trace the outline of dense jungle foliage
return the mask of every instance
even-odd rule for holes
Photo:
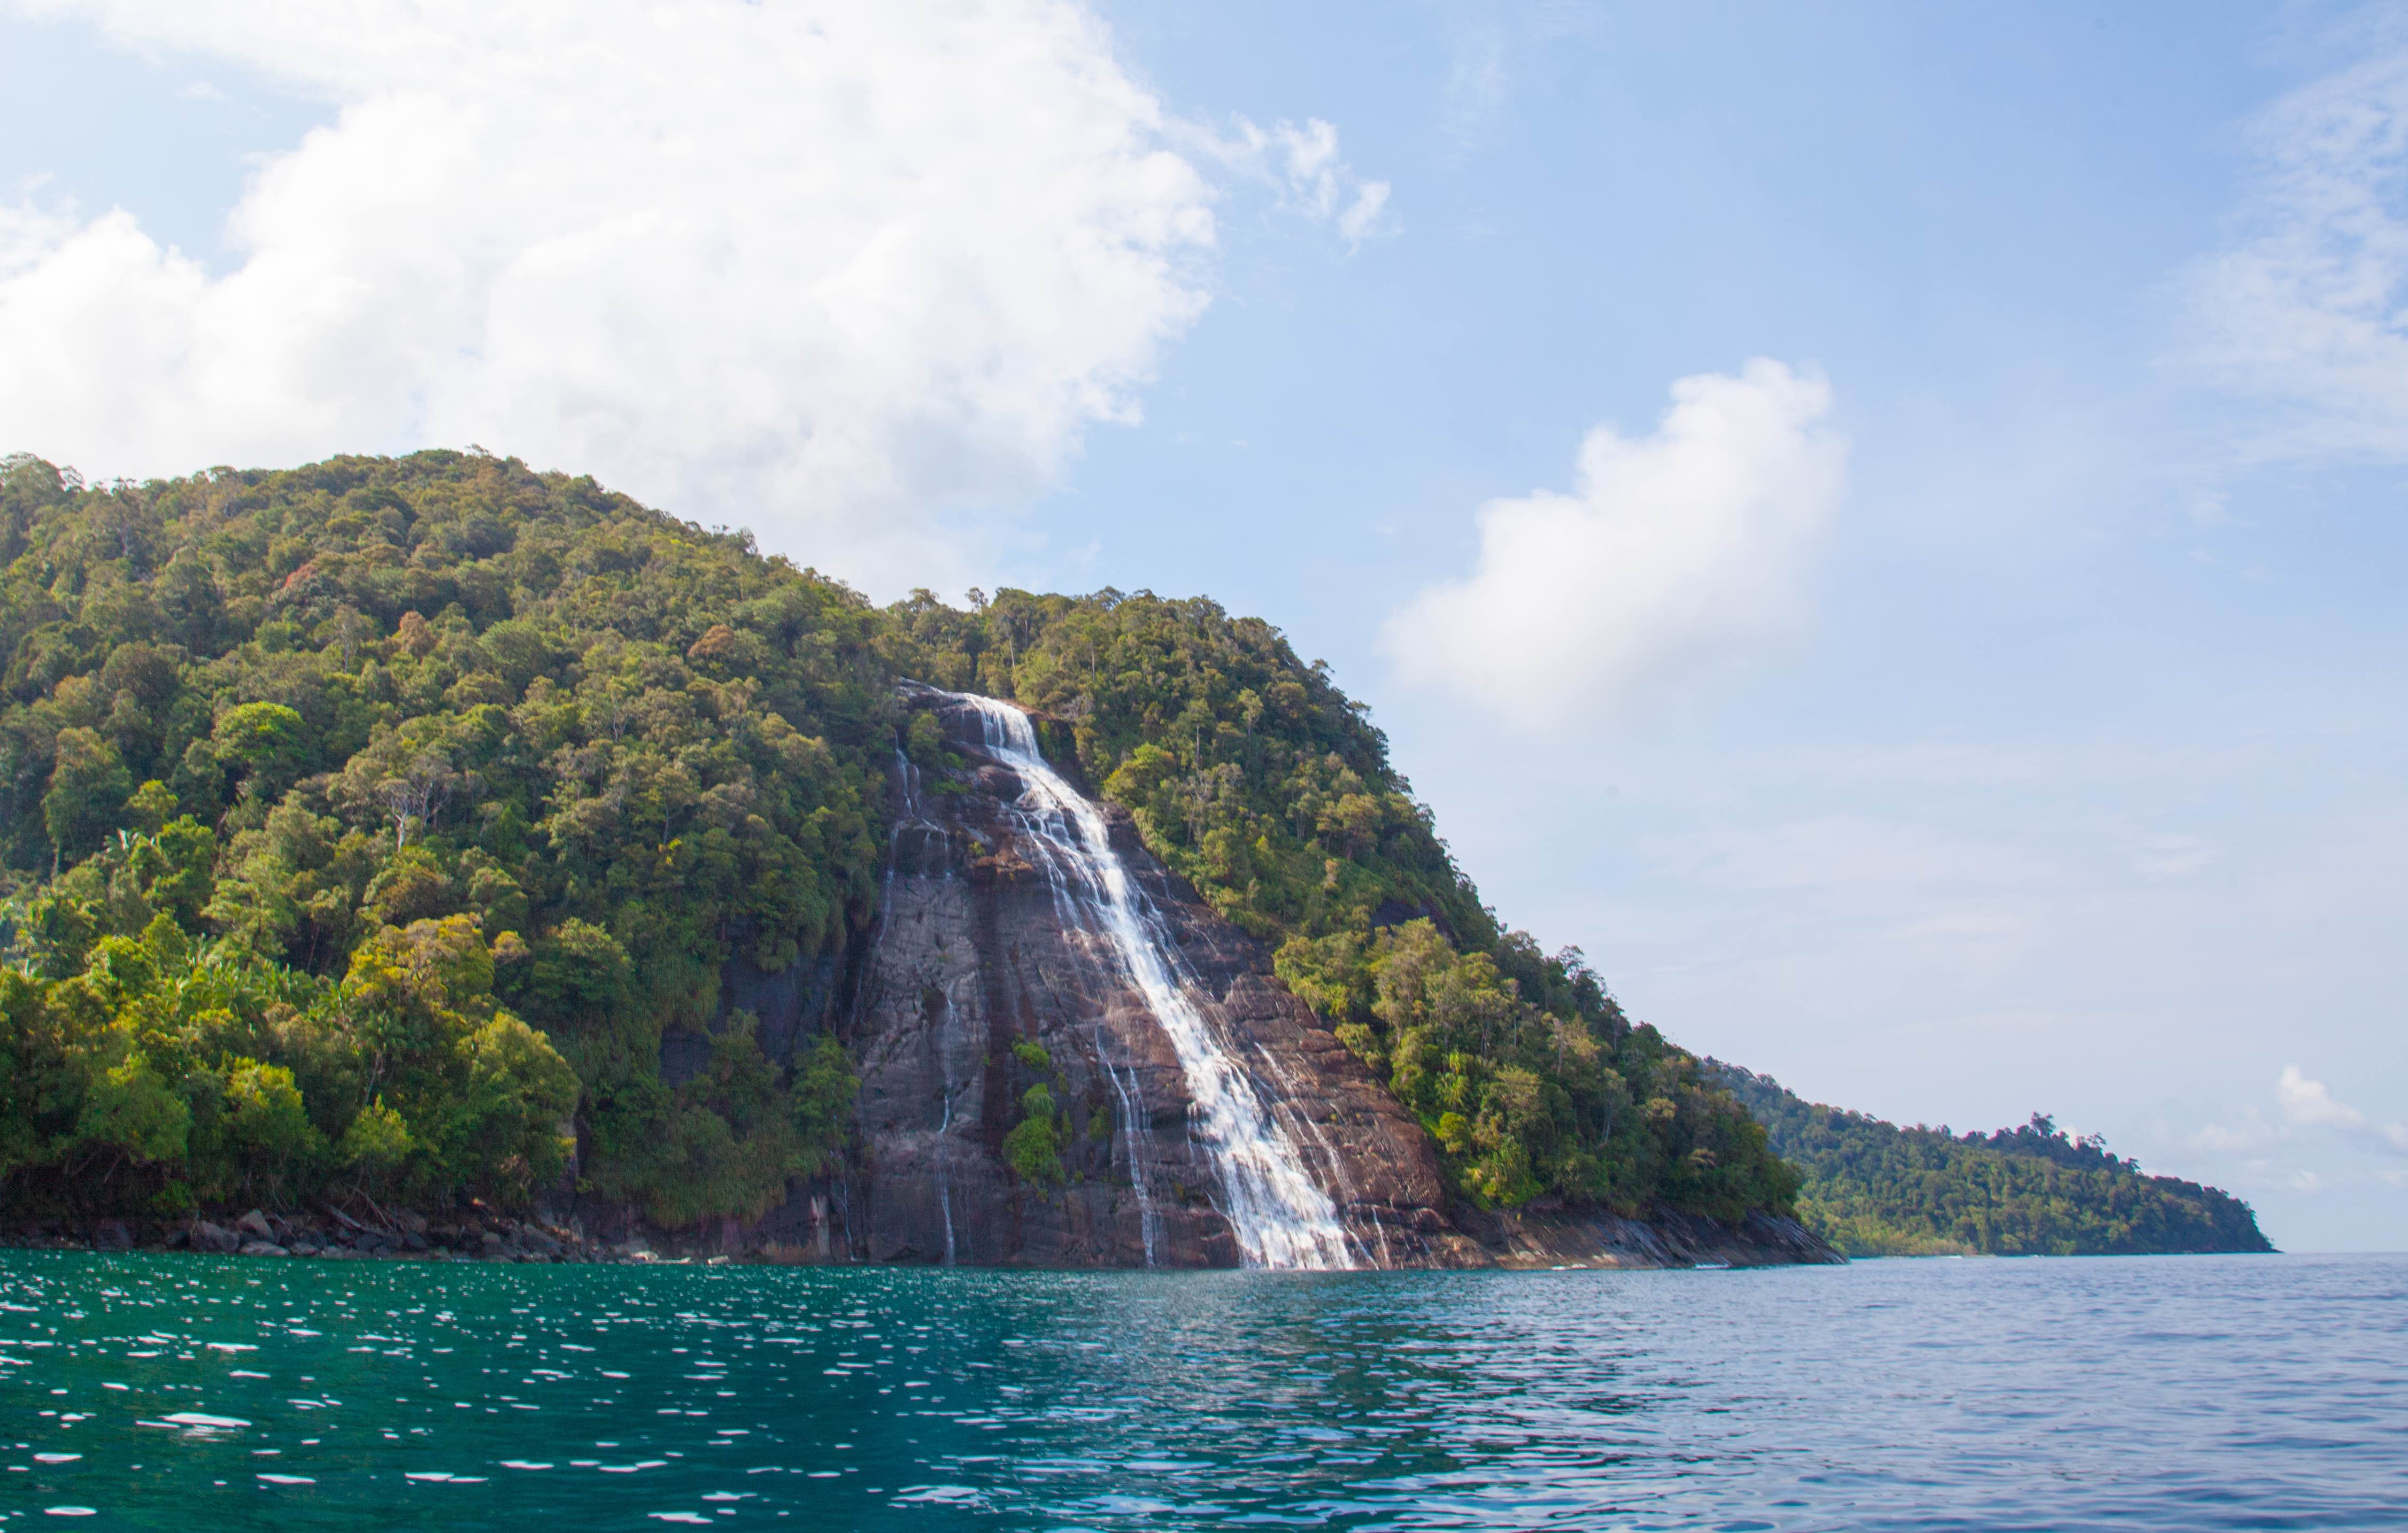
[[[1104,592],[1081,598],[1005,591],[955,611],[923,593],[895,609],[922,681],[1014,700],[1039,715],[1045,750],[1130,810],[1146,843],[1226,918],[1275,945],[1277,972],[1425,1125],[1457,1195],[1490,1208],[1549,1199],[1637,1211],[1657,1200],[1729,1218],[1753,1208],[1787,1209],[1797,1175],[1768,1151],[1762,1128],[1652,1026],[1629,1021],[1574,948],[1548,956],[1527,934],[1504,928],[1460,871],[1387,756],[1385,738],[1315,664],[1303,665],[1276,628],[1202,600]],[[936,749],[932,726],[916,746]]]
[[[2272,1251],[2247,1204],[2215,1188],[2142,1172],[2136,1162],[2113,1155],[2099,1139],[2072,1139],[2040,1113],[2020,1128],[1953,1136],[1947,1128],[1909,1127],[1804,1101],[1765,1076],[1710,1060],[1708,1069],[1767,1125],[1775,1150],[1805,1172],[1799,1216],[1814,1233],[1851,1256],[1945,1254],[2051,1255]]]
[[[824,965],[874,920],[893,749],[937,750],[897,709],[900,676],[1010,697],[1039,714],[1050,752],[1131,810],[1147,842],[1232,920],[1277,945],[1279,972],[1430,1128],[1459,1195],[1491,1206],[1555,1198],[1637,1210],[1656,1200],[1722,1215],[1788,1203],[1797,1183],[1748,1114],[1651,1027],[1628,1021],[1573,949],[1550,956],[1485,910],[1386,759],[1383,737],[1271,627],[1200,600],[1004,594],[956,610],[924,594],[882,610],[838,583],[578,480],[474,453],[437,452],[93,488],[29,457],[0,466],[0,1192],[17,1206],[150,1209],[332,1195],[522,1201],[562,1177],[670,1225],[758,1213],[847,1153],[855,1082],[835,1037],[776,1059],[720,994],[724,963]]]
[[[219,470],[177,481],[89,489],[30,458],[0,466],[0,865],[11,871],[0,1007],[0,1168],[11,1202],[178,1209],[200,1199],[282,1200],[332,1190],[422,1200],[467,1191],[509,1202],[552,1183],[574,1149],[584,1185],[672,1223],[765,1210],[844,1147],[853,1083],[831,1041],[787,1064],[764,1058],[747,1015],[718,1016],[721,965],[733,947],[771,969],[839,943],[869,917],[877,886],[891,667],[872,652],[887,622],[853,592],[597,488],[479,455],[432,451],[399,461],[351,457],[280,474]],[[708,1034],[707,1067],[673,1084],[659,1070],[664,1032]]]

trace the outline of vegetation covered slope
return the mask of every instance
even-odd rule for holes
[[[1849,1255],[1993,1254],[2007,1255],[2272,1251],[2247,1204],[2221,1191],[2169,1177],[2144,1175],[2135,1162],[2110,1154],[2102,1140],[2071,1138],[2038,1113],[2023,1127],[1956,1137],[1946,1128],[1901,1127],[1865,1115],[1806,1102],[1766,1076],[1710,1061],[1710,1075],[1733,1092],[1769,1129],[1774,1148],[1805,1173],[1799,1215],[1817,1235]]]
[[[718,996],[723,961],[738,951],[765,970],[831,960],[874,919],[892,750],[941,748],[896,710],[895,681],[906,676],[1010,696],[1044,715],[1050,750],[1132,810],[1148,843],[1233,920],[1279,944],[1279,968],[1431,1128],[1460,1195],[1491,1205],[1558,1197],[1636,1210],[1656,1200],[1719,1214],[1785,1206],[1796,1183],[1747,1114],[1651,1028],[1627,1022],[1573,951],[1549,957],[1486,911],[1386,761],[1383,737],[1270,627],[1200,601],[1004,595],[956,611],[924,595],[882,610],[840,584],[576,480],[476,454],[431,452],[93,489],[26,457],[0,464],[0,1195],[18,1206],[154,1208],[356,1189],[388,1196],[526,1198],[575,1157],[583,1184],[673,1225],[762,1211],[844,1152],[853,1082],[837,1040],[774,1061]],[[708,1036],[708,1067],[674,1083],[659,1068],[666,1033]]]
[[[1512,1207],[1543,1198],[1635,1211],[1656,1200],[1731,1218],[1750,1208],[1788,1208],[1795,1174],[1767,1151],[1761,1128],[1653,1027],[1627,1020],[1575,948],[1550,956],[1485,909],[1387,758],[1385,738],[1315,665],[1303,666],[1277,629],[1255,619],[1232,619],[1212,602],[1106,592],[1078,598],[1008,591],[957,612],[922,595],[896,609],[924,680],[1015,700],[1043,717],[1049,756],[1074,762],[1106,795],[1129,809],[1147,845],[1228,919],[1276,945],[1277,970],[1430,1131],[1455,1194],[1481,1205]]]
[[[773,969],[839,943],[868,918],[877,885],[889,667],[871,650],[886,623],[854,593],[577,480],[478,456],[438,452],[90,490],[22,458],[0,475],[0,861],[14,871],[13,964],[0,978],[0,1164],[13,1199],[179,1206],[196,1197],[278,1198],[331,1183],[420,1198],[462,1190],[517,1199],[558,1174],[575,1121],[588,1182],[674,1222],[766,1208],[839,1145],[851,1084],[839,1053],[823,1052],[792,1079],[764,1059],[741,1016],[717,1031],[710,1068],[672,1089],[657,1067],[664,1030],[701,1030],[715,1017],[721,960],[737,944]]]

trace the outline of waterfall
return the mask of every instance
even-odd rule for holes
[[[1151,1194],[1151,1172],[1144,1158],[1148,1136],[1139,1127],[1142,1095],[1133,1068],[1112,1063],[1100,1019],[1094,1028],[1097,1057],[1120,1104],[1121,1141],[1139,1207],[1140,1243],[1146,1267],[1159,1267],[1161,1258],[1161,1221]]]
[[[1354,1266],[1336,1205],[1309,1174],[1296,1145],[1244,1067],[1215,1035],[1196,997],[1201,986],[1177,948],[1165,920],[1111,846],[1103,815],[1046,763],[1026,714],[1010,704],[973,695],[948,695],[981,716],[986,752],[1019,775],[1024,793],[1009,812],[1039,857],[1057,904],[1075,925],[1102,938],[1168,1038],[1186,1076],[1193,1106],[1190,1129],[1208,1153],[1221,1178],[1224,1207],[1246,1265],[1258,1268],[1340,1268]],[[1143,1167],[1136,1158],[1134,1091],[1114,1073],[1147,1232],[1148,1265],[1154,1259],[1152,1212]]]
[[[944,1236],[944,1266],[951,1268],[956,1265],[956,1238],[950,1205],[950,1188],[944,1162],[950,1148],[950,1133],[952,1118],[952,1092],[948,1083],[939,1132],[935,1157]]]

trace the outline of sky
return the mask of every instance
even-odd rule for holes
[[[2286,1249],[2408,1249],[2408,12],[2342,6],[1357,4],[931,3],[0,0],[0,443],[111,478],[473,443],[603,481],[894,598],[915,586],[1201,593],[1277,623],[1363,700],[1488,901],[1550,948],[1577,943],[1633,1014],[1821,1101],[1965,1130],[2047,1113],[2145,1165],[2240,1193]]]

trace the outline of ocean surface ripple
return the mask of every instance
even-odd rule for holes
[[[1120,1273],[372,1264],[0,1252],[0,1516],[92,1518],[95,1528],[491,1528],[523,1517],[560,1529],[803,1524],[816,1527],[1830,1529],[2370,1528],[2408,1525],[2408,1258],[2388,1256],[1880,1262],[1838,1268],[1652,1273]]]

